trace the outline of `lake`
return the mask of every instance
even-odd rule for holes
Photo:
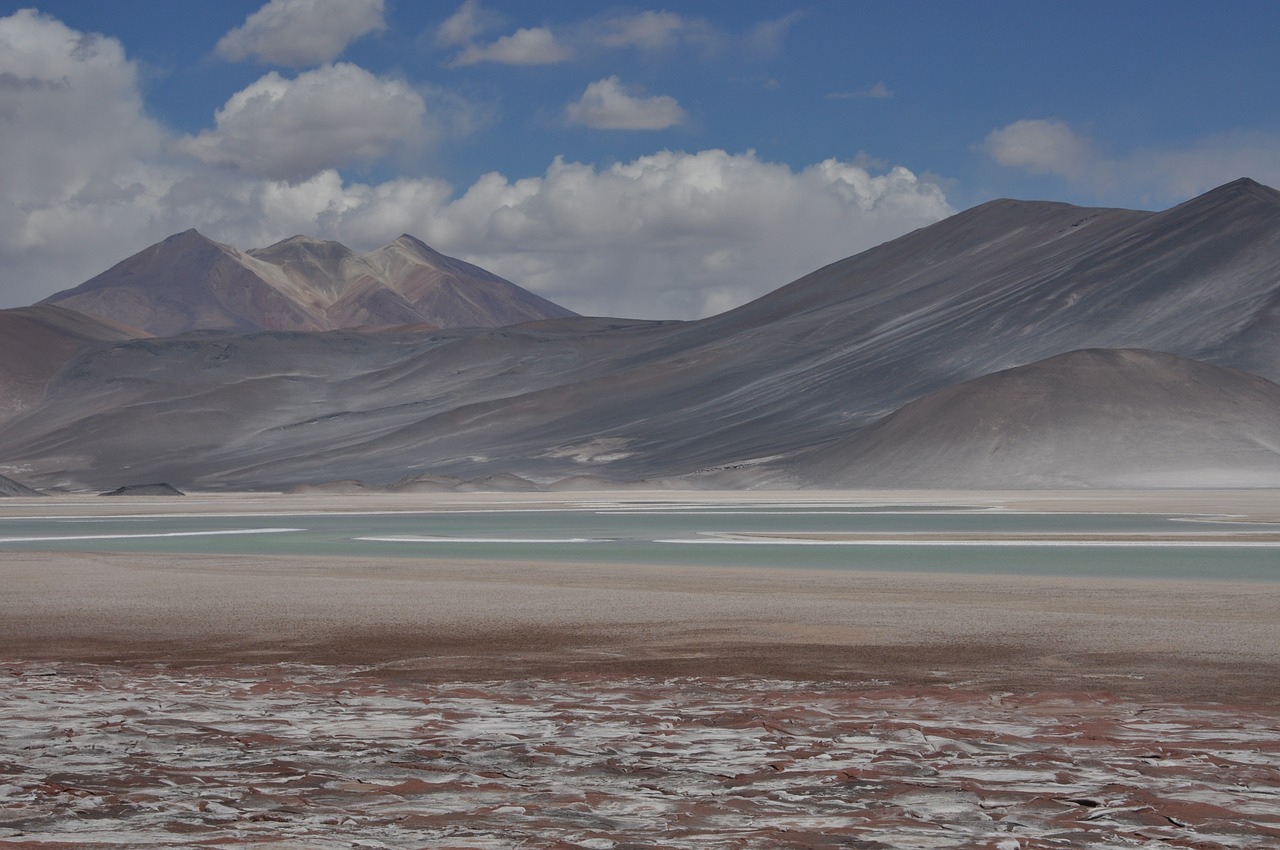
[[[557,507],[348,512],[326,511],[94,516],[0,517],[0,554],[7,550],[206,553],[217,554],[686,565],[690,567],[742,566],[847,570],[1270,581],[1280,580],[1280,524],[1231,522],[1229,518],[1170,514],[1021,512],[990,507],[866,505],[836,501],[723,503],[632,500],[576,501]],[[794,539],[785,535],[817,535],[821,539]],[[1047,540],[1018,539],[1027,535],[1047,535]],[[834,539],[845,535],[863,535],[863,539]]]

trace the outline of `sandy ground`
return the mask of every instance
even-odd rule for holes
[[[331,511],[436,510],[513,507],[558,509],[564,506],[596,501],[614,501],[692,504],[744,504],[833,501],[855,505],[955,505],[998,506],[1020,511],[1058,511],[1226,514],[1255,520],[1280,521],[1280,491],[1272,490],[1181,490],[988,490],[966,491],[937,490],[791,491],[703,491],[635,490],[551,493],[480,493],[404,494],[369,492],[354,494],[200,493],[178,498],[116,497],[67,495],[44,498],[0,500],[0,516],[40,516],[64,513],[69,516],[153,513],[268,513],[316,510]]]
[[[1245,705],[1280,705],[1280,584],[849,573],[821,571],[428,561],[4,552],[0,567],[0,657],[22,660],[195,664],[279,661],[362,665],[436,681],[547,677],[565,674],[759,676],[796,680],[871,681],[1017,691],[1104,691],[1136,698],[1221,701]],[[51,499],[5,502],[4,514],[389,510],[510,505],[555,507],[606,496],[626,500],[780,502],[824,499],[825,493],[628,494],[472,494],[456,496],[226,496],[177,499]],[[1258,491],[1178,492],[841,493],[839,499],[898,504],[998,504],[1019,509],[1223,513],[1250,519],[1280,519],[1278,494]]]

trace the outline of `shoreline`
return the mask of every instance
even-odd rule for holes
[[[323,512],[346,514],[373,512],[475,510],[553,510],[566,505],[589,505],[597,503],[707,505],[746,505],[801,503],[833,503],[866,507],[974,508],[1043,513],[1164,513],[1229,517],[1254,522],[1280,522],[1280,489],[1085,490],[814,490],[615,490],[559,492],[492,492],[308,494],[298,495],[256,491],[195,491],[180,497],[103,497],[90,493],[54,494],[38,498],[0,498],[0,516],[37,518],[55,507],[73,511],[75,516],[137,516],[142,512],[158,514],[262,515]]]
[[[374,675],[419,677],[426,681],[482,681],[581,675],[613,677],[743,676],[797,681],[890,682],[906,687],[950,687],[992,692],[1104,692],[1142,699],[1280,706],[1280,583],[1202,579],[1099,578],[744,567],[423,559],[189,554],[107,554],[5,549],[0,565],[0,659],[101,663],[118,666],[289,663],[363,665]],[[314,496],[230,495],[118,500],[81,497],[0,502],[0,516],[74,515],[78,516],[266,513],[328,511],[549,509],[607,503],[674,505],[821,503],[999,507],[1004,509],[1146,512],[1280,519],[1280,500],[1273,491],[1122,493],[823,493],[627,493]]]

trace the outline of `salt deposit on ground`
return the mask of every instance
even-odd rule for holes
[[[1280,735],[1275,712],[1200,705],[1150,704],[1079,693],[1003,695],[944,688],[898,688],[882,683],[828,685],[747,678],[654,679],[566,677],[551,680],[429,685],[388,667],[378,670],[298,664],[179,668],[11,662],[0,666],[0,847],[228,847],[246,845],[292,848],[991,848],[1272,848],[1280,844]]]

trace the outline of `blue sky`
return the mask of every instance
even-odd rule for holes
[[[769,291],[810,270],[989,199],[1010,196],[1096,205],[1161,209],[1241,175],[1280,185],[1280,3],[706,2],[646,6],[567,2],[312,0],[188,3],[153,0],[52,0],[36,7],[0,2],[0,169],[21,176],[0,186],[0,306],[17,306],[77,283],[141,248],[187,226],[244,249],[303,232],[368,250],[407,231],[582,312],[686,318],[713,313]]]

